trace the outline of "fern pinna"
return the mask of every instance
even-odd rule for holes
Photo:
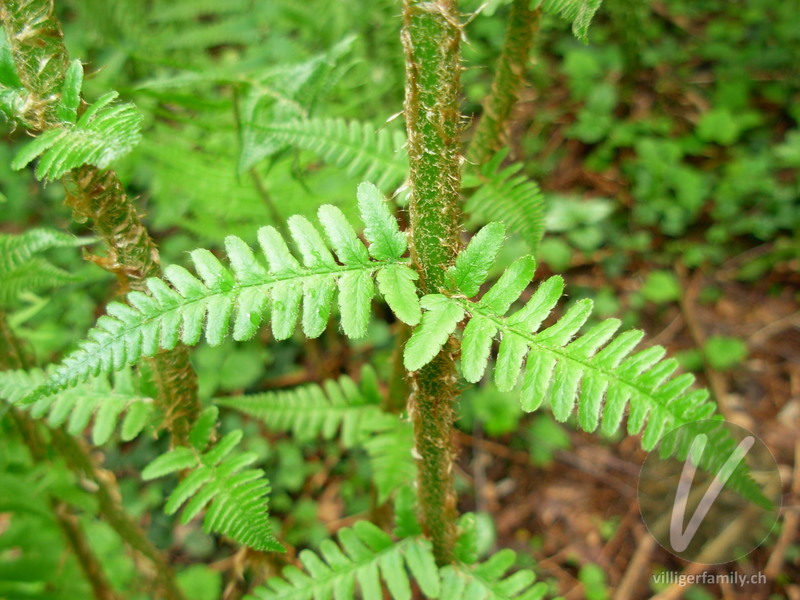
[[[186,525],[208,505],[203,524],[206,532],[214,531],[223,534],[240,543],[258,550],[282,552],[283,548],[274,538],[266,509],[269,486],[261,469],[245,469],[258,458],[253,452],[234,452],[243,435],[240,429],[231,431],[209,449],[218,414],[216,407],[210,407],[203,412],[190,433],[191,446],[180,446],[158,457],[141,472],[144,479],[152,479],[187,469],[191,470],[172,492],[165,507],[167,514],[173,514],[186,502],[181,521]]]
[[[216,404],[236,410],[261,420],[270,431],[286,431],[299,441],[321,438],[327,440],[339,437],[344,448],[361,448],[367,451],[379,502],[387,501],[395,490],[414,481],[417,469],[413,457],[413,437],[410,423],[380,409],[382,400],[375,372],[369,367],[363,367],[359,385],[347,376],[325,381],[323,387],[311,384],[289,390],[214,399]]]
[[[119,369],[161,349],[172,349],[179,341],[191,345],[196,344],[205,330],[205,339],[212,345],[221,343],[231,329],[234,340],[246,340],[254,336],[266,311],[271,312],[272,333],[277,340],[291,337],[302,312],[302,329],[308,337],[318,337],[327,326],[338,287],[342,329],[348,337],[357,338],[365,335],[376,281],[378,289],[399,319],[411,325],[418,323],[420,312],[414,282],[418,277],[403,256],[407,247],[406,238],[376,188],[370,184],[362,184],[357,192],[368,246],[361,241],[338,208],[328,204],[319,209],[319,217],[326,236],[336,255],[332,254],[319,231],[305,218],[296,216],[289,219],[288,226],[302,262],[298,261],[276,229],[266,226],[259,231],[258,239],[269,266],[262,265],[248,246],[240,238],[228,237],[225,242],[232,269],[225,268],[211,252],[200,249],[190,253],[200,278],[180,266],[167,266],[164,271],[167,282],[156,278],[147,279],[148,293],[132,292],[127,296],[128,304],[112,303],[84,342],[57,369],[48,383],[29,396],[29,401],[74,385],[92,375]]]

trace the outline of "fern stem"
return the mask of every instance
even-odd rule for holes
[[[444,271],[454,260],[460,244],[460,161],[459,86],[460,68],[459,50],[461,30],[454,0],[439,0],[432,2],[405,0],[402,36],[406,63],[405,117],[407,129],[411,192],[410,210],[411,254],[420,276],[420,283],[423,293],[433,293],[445,287]],[[451,440],[454,401],[457,394],[454,359],[447,346],[433,361],[412,375],[409,410],[414,428],[415,446],[419,456],[418,495],[423,529],[432,540],[435,558],[440,565],[454,561],[456,497],[452,479],[453,450]]]
[[[52,0],[5,0],[0,5],[0,19],[5,30],[12,56],[21,82],[30,93],[20,118],[30,130],[43,131],[57,121],[56,111],[60,98],[60,92],[69,60],[63,41],[62,29],[54,13]]]
[[[494,153],[502,147],[504,131],[512,110],[518,99],[530,51],[532,38],[539,21],[539,11],[530,9],[530,0],[514,0],[511,6],[503,49],[497,64],[490,94],[484,99],[482,115],[468,148],[467,160],[478,165],[488,161]]]
[[[92,226],[108,246],[108,258],[95,260],[103,267],[116,274],[124,291],[143,289],[145,278],[160,274],[157,249],[115,173],[111,171],[101,171],[91,166],[83,166],[73,170],[65,179],[70,204],[77,221],[92,220]],[[0,3],[0,15],[20,80],[31,95],[21,120],[31,129],[40,131],[59,125],[59,119],[56,110],[69,61],[60,24],[55,14],[52,0],[14,0]],[[176,417],[170,421],[173,444],[184,445],[188,443],[188,430],[201,409],[197,396],[196,376],[191,368],[185,349],[178,348],[171,359],[150,359],[159,385],[157,399],[166,415]]]

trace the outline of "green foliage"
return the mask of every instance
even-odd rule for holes
[[[465,598],[480,600],[538,600],[544,597],[548,587],[542,582],[536,583],[535,574],[529,570],[519,570],[508,576],[506,574],[516,561],[516,555],[511,549],[504,549],[493,555],[485,562],[468,567],[458,564],[441,568],[442,587],[441,600],[459,600]]]
[[[256,589],[250,600],[305,599],[320,600],[334,595],[339,600],[354,599],[357,586],[362,598],[379,598],[383,596],[381,578],[393,599],[408,600],[412,598],[410,580],[411,574],[427,598],[435,598],[439,596],[440,585],[429,541],[421,537],[411,537],[396,542],[374,525],[365,521],[358,521],[353,528],[343,528],[338,533],[339,544],[329,541],[322,542],[320,552],[321,556],[309,550],[302,551],[299,557],[308,574],[292,566],[284,568],[282,578],[275,577],[268,580],[265,587]]]
[[[194,346],[205,330],[205,338],[210,345],[220,344],[232,328],[233,340],[246,340],[256,334],[267,308],[271,311],[272,333],[277,340],[285,340],[291,336],[300,317],[302,302],[302,327],[308,337],[318,337],[325,329],[330,317],[335,292],[338,287],[342,327],[347,337],[358,338],[365,334],[370,312],[370,302],[375,293],[373,277],[382,270],[389,269],[400,275],[377,277],[378,287],[397,315],[413,324],[416,317],[416,290],[402,283],[418,276],[405,265],[406,240],[377,190],[369,183],[359,187],[359,202],[369,247],[361,241],[338,208],[327,204],[319,209],[319,218],[335,257],[317,229],[305,218],[296,216],[289,219],[288,226],[302,263],[290,251],[283,238],[274,227],[259,229],[259,242],[269,265],[265,269],[242,239],[232,236],[225,240],[232,271],[222,265],[211,252],[201,249],[190,253],[199,278],[182,267],[168,266],[164,271],[167,282],[155,278],[147,279],[149,293],[133,292],[127,296],[129,304],[112,303],[82,345],[65,360],[48,382],[29,397],[28,402],[75,385],[93,375],[119,369],[159,350],[175,348],[179,341]]]
[[[748,354],[747,344],[742,340],[737,338],[725,336],[712,336],[707,339],[703,348],[703,352],[710,366],[715,369],[720,370],[724,370],[732,368],[742,363]]]
[[[286,431],[299,441],[308,441],[318,438],[329,440],[339,436],[345,449],[363,448],[369,455],[373,478],[381,502],[385,501],[396,489],[413,481],[416,473],[412,452],[413,443],[410,424],[380,410],[381,397],[375,392],[375,373],[365,366],[361,375],[362,383],[358,387],[347,375],[335,380],[326,380],[322,387],[314,384],[289,390],[235,397],[224,397],[215,399],[216,404],[237,410],[261,420],[270,431]]]
[[[478,222],[485,223],[497,220],[503,222],[510,232],[517,234],[528,246],[531,251],[535,253],[544,231],[544,201],[538,185],[520,173],[523,164],[517,163],[502,167],[508,151],[502,150],[484,165],[480,167],[480,173],[465,173],[464,186],[468,188],[476,187],[475,191],[467,200],[465,208]]]
[[[140,140],[141,115],[132,104],[111,104],[119,95],[115,92],[109,92],[85,110],[76,122],[66,121],[58,127],[47,130],[21,150],[12,163],[14,169],[22,169],[35,159],[40,158],[35,172],[39,179],[56,180],[72,169],[87,164],[105,169],[114,161],[128,153]],[[60,106],[64,114],[75,113],[77,103],[72,101],[74,94],[65,95]]]
[[[152,419],[153,407],[152,399],[142,395],[129,369],[125,369],[115,374],[113,384],[105,377],[95,378],[76,388],[43,398],[28,407],[31,416],[38,419],[46,417],[48,424],[55,428],[64,425],[71,435],[81,435],[93,418],[92,440],[95,445],[102,445],[109,441],[119,421],[121,420],[120,438],[124,441],[130,441],[138,435]],[[45,382],[49,376],[39,369],[30,371],[0,371],[0,398],[15,404]]]
[[[391,190],[406,180],[408,169],[408,161],[404,150],[405,136],[393,129],[377,127],[371,123],[338,119],[309,118],[293,120],[280,120],[258,125],[251,125],[254,137],[258,137],[260,144],[267,144],[268,139],[278,148],[288,145],[317,154],[325,161],[345,170],[352,178],[374,182],[380,189]]]
[[[494,381],[500,391],[513,389],[524,370],[520,401],[524,410],[534,411],[547,401],[558,421],[564,421],[577,409],[579,426],[588,431],[594,431],[602,419],[602,433],[610,434],[617,430],[629,402],[628,433],[635,434],[643,430],[642,445],[646,450],[653,449],[664,431],[692,420],[709,416],[715,410],[705,390],[689,391],[694,377],[688,373],[670,379],[678,365],[674,359],[662,360],[665,350],[656,345],[630,355],[643,336],[641,331],[629,331],[613,338],[621,323],[616,319],[608,319],[594,326],[582,336],[574,337],[589,318],[592,308],[591,300],[579,300],[554,324],[540,330],[542,324],[550,315],[563,292],[563,279],[555,276],[543,282],[523,307],[506,317],[507,312],[527,287],[534,273],[535,263],[532,257],[520,257],[477,302],[436,294],[422,297],[420,304],[426,311],[405,348],[404,359],[407,370],[416,370],[428,363],[439,351],[465,317],[469,317],[461,341],[461,370],[467,381],[478,382],[486,370],[493,339],[499,334],[500,338]],[[486,280],[486,269],[482,265],[474,269],[473,285]]]
[[[36,292],[78,281],[76,276],[54,265],[38,255],[50,249],[71,247],[83,245],[90,241],[85,238],[79,238],[53,230],[36,228],[18,235],[0,234],[0,307],[12,305],[23,292],[30,291]]]
[[[585,42],[587,38],[588,28],[596,12],[600,6],[603,0],[532,0],[546,12],[559,15],[564,19],[572,23],[572,30],[575,36]]]
[[[213,431],[207,424],[216,420],[216,409],[212,407],[206,413],[209,419],[200,418],[192,431],[193,447],[178,447],[158,457],[143,470],[142,476],[145,480],[157,478],[182,470],[190,470],[170,495],[164,510],[171,515],[186,503],[181,519],[184,524],[189,522],[208,505],[203,524],[204,530],[218,532],[242,544],[261,551],[283,552],[283,548],[274,538],[267,512],[267,497],[269,485],[261,469],[246,468],[258,458],[253,452],[234,452],[242,437],[241,430],[231,431],[205,452],[201,452],[209,444]]]
[[[642,287],[641,292],[645,299],[658,304],[664,304],[680,300],[681,292],[680,284],[676,276],[671,271],[657,270],[649,273]]]

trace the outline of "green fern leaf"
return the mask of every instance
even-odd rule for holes
[[[419,369],[427,364],[436,356],[455,330],[457,325],[465,316],[464,310],[455,302],[446,296],[439,294],[432,294],[423,297],[420,302],[420,306],[428,311],[423,314],[420,324],[414,331],[405,348],[404,357],[404,363],[407,370],[414,371]]]
[[[113,161],[128,153],[139,142],[140,134],[141,116],[132,104],[111,104],[118,96],[117,92],[109,92],[88,108],[74,124],[67,121],[60,127],[46,131],[27,146],[21,150],[12,163],[12,168],[16,170],[22,169],[34,159],[40,157],[36,170],[36,176],[40,179],[56,180],[73,168],[88,164],[104,169]]]
[[[519,172],[524,165],[517,163],[501,168],[502,163],[509,150],[503,149],[491,160],[481,167],[479,173],[466,172],[463,185],[467,188],[477,187],[475,191],[468,199],[465,206],[467,212],[480,223],[487,223],[491,221],[503,221],[510,232],[516,234],[527,243],[532,253],[536,252],[544,231],[545,203],[538,185]]]
[[[283,570],[283,577],[275,577],[267,580],[266,585],[255,590],[248,600],[322,600],[334,597],[338,600],[350,600],[356,598],[356,587],[361,591],[359,597],[367,599],[382,598],[383,594],[381,583],[382,579],[391,597],[397,600],[412,600],[410,577],[414,577],[424,595],[429,598],[439,597],[440,584],[430,542],[420,537],[406,538],[396,542],[374,525],[366,521],[358,521],[353,528],[343,528],[338,532],[339,545],[329,540],[320,544],[320,555],[306,549],[298,555],[306,573],[291,565]]]
[[[645,449],[652,449],[665,430],[713,414],[714,406],[705,396],[688,393],[694,377],[686,374],[670,379],[677,367],[676,360],[662,360],[664,349],[657,346],[627,357],[643,335],[639,332],[627,332],[613,339],[621,322],[611,318],[593,327],[583,336],[575,337],[591,315],[591,300],[578,301],[554,324],[540,331],[541,325],[555,307],[563,290],[563,281],[557,276],[543,282],[524,306],[510,315],[505,315],[529,284],[535,268],[533,257],[522,257],[513,263],[479,301],[436,294],[423,297],[419,303],[426,311],[405,348],[404,359],[408,370],[419,369],[435,357],[466,314],[469,318],[461,342],[462,372],[470,382],[480,381],[487,367],[492,341],[499,333],[500,343],[494,373],[498,390],[510,391],[524,372],[521,396],[522,407],[530,412],[548,401],[557,420],[565,421],[578,405],[579,424],[587,431],[595,431],[602,415],[602,431],[608,435],[619,428],[626,406],[631,405],[627,428],[632,435],[644,430],[642,442]],[[460,280],[469,281],[469,291],[476,291],[487,276],[487,266],[464,261]]]
[[[441,571],[441,589],[440,600],[462,600],[466,598],[473,600],[538,600],[546,595],[548,587],[544,582],[536,582],[536,576],[532,571],[525,569],[506,576],[507,571],[516,563],[516,555],[511,549],[504,549],[495,554],[486,561],[470,567],[460,564],[443,567]]]
[[[37,228],[18,235],[0,234],[0,281],[8,273],[16,270],[36,255],[49,249],[63,247],[70,247],[84,245],[90,242],[92,238],[80,238],[54,230]]]
[[[392,190],[404,182],[408,174],[408,160],[404,151],[405,139],[403,134],[394,130],[380,128],[367,122],[313,118],[303,119],[276,119],[268,123],[252,124],[252,129],[259,137],[261,144],[265,144],[265,139],[270,140],[275,151],[287,146],[313,152],[325,161],[345,170],[348,174],[357,179],[372,181],[383,190]]]
[[[359,203],[370,243],[370,249],[355,250],[360,242],[343,227],[344,218],[334,206],[322,207],[319,212],[322,229],[338,255],[332,254],[319,231],[302,216],[289,219],[289,228],[303,264],[290,251],[285,241],[273,227],[263,227],[257,236],[268,263],[266,267],[257,260],[253,252],[241,239],[231,236],[225,240],[231,268],[226,267],[207,250],[195,250],[190,255],[198,276],[175,264],[164,269],[165,280],[153,278],[146,280],[149,293],[133,292],[127,296],[128,304],[112,303],[85,340],[55,371],[50,381],[32,394],[29,402],[84,381],[90,376],[117,370],[161,349],[172,349],[180,341],[188,345],[196,344],[204,333],[206,341],[212,345],[220,344],[231,331],[235,340],[249,339],[255,334],[267,309],[271,310],[273,336],[280,341],[292,335],[302,309],[306,336],[320,335],[327,321],[334,288],[338,287],[343,330],[350,337],[359,337],[365,334],[374,287],[373,277],[386,267],[406,269],[405,239],[376,188],[368,183],[359,187]],[[385,299],[400,318],[412,316],[416,295],[401,289],[388,290],[384,282]],[[380,259],[370,261],[369,254]]]
[[[95,445],[102,445],[110,439],[123,413],[126,413],[121,430],[122,441],[131,441],[142,431],[149,421],[153,411],[153,400],[140,394],[130,370],[126,369],[115,374],[113,385],[104,377],[94,379],[75,389],[62,392],[53,396],[44,397],[29,407],[31,415],[35,418],[45,418],[52,427],[65,426],[70,434],[78,436],[88,427],[93,417],[92,440]],[[0,371],[0,398],[15,404],[48,380],[48,375],[43,371],[37,369],[29,371]]]
[[[242,437],[241,430],[234,430],[225,436],[209,450],[201,455],[196,447],[178,447],[157,458],[144,469],[141,476],[146,480],[157,478],[186,469],[193,469],[172,492],[165,507],[166,514],[173,514],[182,505],[186,504],[181,517],[182,523],[186,524],[208,505],[203,526],[206,532],[218,532],[242,544],[260,551],[284,552],[283,548],[273,536],[267,512],[267,496],[269,492],[269,485],[261,469],[245,469],[257,459],[255,453],[234,453]],[[202,418],[191,434],[194,439],[210,436],[210,430]]]
[[[322,386],[314,384],[287,390],[233,397],[221,397],[214,400],[215,404],[234,409],[261,420],[270,430],[291,432],[292,436],[301,441],[307,441],[318,438],[329,440],[339,435],[345,448],[355,447],[364,441],[365,428],[362,424],[370,412],[380,412],[379,405],[380,399],[365,394],[350,377],[343,376],[336,380],[326,380]]]
[[[447,276],[455,290],[467,297],[471,297],[478,293],[481,284],[486,280],[489,270],[495,261],[505,236],[505,225],[496,222],[488,225],[480,230],[472,239],[466,248],[458,255],[454,266],[448,269]]]
[[[587,38],[588,28],[595,14],[602,3],[602,0],[539,0],[538,4],[545,12],[557,15],[566,20],[572,23],[572,31],[577,38],[585,42]]]
[[[395,490],[414,481],[416,476],[416,466],[413,457],[413,436],[410,423],[403,421],[396,415],[384,413],[380,409],[381,398],[377,393],[369,391],[368,384],[375,376],[370,368],[366,367],[361,372],[361,385],[357,386],[350,377],[344,376],[336,380],[326,380],[322,386],[314,384],[289,390],[234,397],[215,398],[216,404],[234,409],[261,420],[270,430],[289,432],[301,442],[318,438],[329,440],[338,436],[346,449],[360,447],[367,451],[380,503],[389,498]]]

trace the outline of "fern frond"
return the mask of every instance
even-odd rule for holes
[[[362,423],[368,412],[379,411],[379,398],[370,397],[363,393],[350,377],[343,376],[336,380],[326,380],[322,386],[314,384],[287,390],[233,397],[221,397],[214,400],[215,404],[231,408],[256,418],[263,422],[270,430],[291,432],[294,438],[303,441],[319,438],[330,440],[340,434],[344,447],[349,448],[355,447],[362,441],[364,433]]]
[[[564,422],[577,407],[580,427],[593,432],[602,418],[602,431],[607,434],[617,431],[629,403],[628,431],[633,435],[644,429],[642,444],[645,449],[652,449],[665,429],[712,415],[715,407],[704,390],[689,391],[694,379],[690,373],[671,378],[678,365],[674,359],[662,360],[665,350],[658,345],[629,356],[644,334],[639,331],[630,331],[614,337],[621,323],[615,319],[608,319],[591,328],[584,336],[574,337],[591,315],[592,301],[578,301],[554,324],[540,331],[541,326],[556,305],[563,291],[563,280],[557,275],[543,282],[524,306],[509,315],[505,315],[527,287],[535,271],[535,261],[530,255],[516,260],[478,302],[469,301],[486,278],[487,267],[466,261],[456,264],[452,277],[469,283],[460,287],[463,296],[427,295],[419,301],[426,311],[406,346],[404,360],[408,370],[417,370],[429,362],[440,350],[462,319],[469,317],[461,341],[461,371],[469,382],[478,382],[487,368],[492,341],[497,337],[501,339],[494,374],[498,390],[510,391],[524,372],[521,400],[524,409],[531,412],[548,401],[557,420]],[[469,245],[482,243],[480,233]]]
[[[261,420],[270,430],[290,432],[300,441],[318,438],[329,440],[338,436],[346,449],[361,447],[367,452],[380,503],[389,498],[397,488],[415,481],[416,467],[413,457],[413,436],[410,424],[395,415],[382,412],[379,405],[381,400],[364,382],[375,377],[374,372],[366,366],[362,372],[362,386],[357,386],[347,375],[335,380],[326,380],[322,386],[314,384],[300,387],[290,390],[215,399],[216,404],[234,409]]]
[[[33,229],[19,235],[0,234],[0,305],[8,305],[24,291],[38,291],[76,281],[77,277],[55,266],[36,255],[52,248],[84,245],[91,240],[84,238],[79,238],[53,230],[45,229]]]
[[[277,67],[256,77],[248,77],[245,81],[245,92],[237,112],[242,143],[240,161],[240,170],[245,171],[267,157],[273,155],[286,147],[286,142],[270,133],[269,126],[310,117],[317,103],[329,90],[337,78],[337,68],[343,57],[348,54],[355,38],[350,36],[335,45],[329,50],[301,63]]]
[[[254,123],[250,125],[262,138],[273,139],[277,147],[290,146],[315,153],[323,160],[345,170],[350,176],[362,180],[373,181],[380,189],[389,191],[403,183],[408,175],[408,160],[404,149],[406,136],[395,130],[380,128],[370,123],[354,120],[309,118],[284,121],[278,120],[268,123]]]
[[[95,445],[102,445],[108,441],[121,419],[121,440],[126,441],[134,440],[149,422],[154,406],[152,399],[141,395],[129,369],[125,369],[115,374],[113,385],[104,377],[96,378],[77,388],[42,398],[28,408],[31,416],[38,419],[43,418],[53,427],[59,427],[65,424],[68,432],[73,435],[81,435],[93,419],[92,440]],[[0,398],[11,403],[18,402],[46,381],[49,375],[38,369],[28,371],[0,371]]]
[[[302,329],[308,337],[320,336],[328,324],[337,288],[342,327],[347,337],[358,338],[366,333],[376,276],[379,290],[400,319],[414,325],[419,318],[416,289],[399,283],[417,278],[403,257],[407,247],[406,239],[378,190],[371,184],[361,184],[357,192],[368,245],[360,240],[339,209],[331,205],[321,206],[318,214],[329,246],[319,230],[303,217],[289,218],[288,225],[300,259],[292,253],[276,229],[266,226],[259,231],[259,241],[269,266],[262,265],[248,246],[239,238],[230,235],[225,241],[231,268],[227,268],[209,251],[201,249],[192,252],[191,257],[199,277],[178,266],[167,266],[164,271],[166,280],[151,278],[146,281],[149,293],[133,292],[127,296],[128,304],[112,303],[85,340],[56,370],[52,378],[28,398],[29,402],[84,381],[90,376],[117,370],[161,349],[172,349],[180,342],[195,345],[204,333],[208,344],[219,345],[230,332],[235,340],[247,340],[255,335],[266,311],[270,309],[273,336],[279,341],[291,337],[302,312]]]
[[[265,551],[284,552],[283,548],[273,535],[267,512],[267,496],[270,490],[269,485],[261,469],[245,469],[257,459],[257,454],[246,452],[232,453],[241,440],[243,432],[235,430],[227,434],[215,445],[203,453],[212,433],[216,413],[213,409],[204,413],[210,419],[202,418],[196,423],[190,436],[193,447],[180,446],[157,458],[144,469],[142,476],[146,481],[187,469],[191,470],[171,493],[165,507],[166,514],[173,514],[186,502],[181,518],[183,524],[188,523],[208,505],[202,526],[206,532],[217,532],[256,550]]]
[[[366,521],[358,521],[353,528],[343,528],[338,532],[339,545],[330,540],[322,542],[319,555],[309,550],[301,551],[299,558],[307,573],[291,565],[283,570],[283,576],[269,579],[264,587],[257,588],[248,600],[323,600],[334,597],[338,600],[350,600],[358,597],[371,600],[384,597],[381,584],[382,579],[391,597],[397,600],[408,600],[412,598],[410,579],[411,575],[427,598],[437,598],[440,590],[439,577],[429,541],[419,537],[406,538],[396,542],[374,525]],[[356,595],[357,586],[361,594]]]
[[[119,94],[113,91],[106,94],[88,108],[74,124],[66,120],[61,126],[46,131],[22,149],[12,163],[12,168],[18,170],[23,168],[36,158],[40,159],[35,171],[37,178],[53,180],[59,178],[71,169],[87,164],[93,165],[99,168],[105,168],[113,161],[128,153],[138,143],[140,136],[141,115],[131,103],[111,104]]]
[[[511,232],[518,234],[529,246],[532,252],[536,252],[544,231],[545,215],[545,202],[539,186],[520,172],[523,166],[521,163],[514,163],[504,168],[500,167],[508,152],[505,148],[479,169],[480,173],[465,173],[465,187],[478,187],[465,204],[466,211],[481,223],[493,221],[503,221]]]
[[[566,20],[572,23],[572,30],[574,35],[579,39],[583,41],[587,39],[588,28],[595,14],[602,3],[602,0],[539,0],[537,6],[548,13],[557,15]]]
[[[495,554],[485,562],[468,567],[462,564],[451,565],[441,568],[441,589],[440,600],[462,600],[466,598],[473,600],[538,600],[544,597],[549,586],[543,582],[536,583],[536,575],[530,570],[520,570],[507,577],[506,572],[515,564],[516,556],[512,550],[504,549]]]
[[[80,246],[90,242],[91,238],[80,238],[51,229],[35,228],[18,235],[0,234],[0,278],[21,266],[35,255],[52,248]]]

